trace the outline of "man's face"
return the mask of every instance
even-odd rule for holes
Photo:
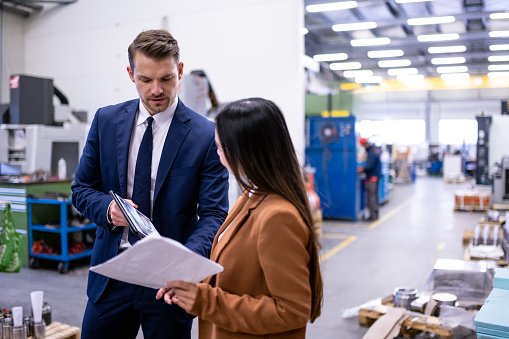
[[[183,75],[183,63],[176,64],[175,57],[169,57],[161,60],[157,60],[150,58],[139,52],[135,52],[134,59],[134,70],[129,65],[127,68],[130,79],[134,82],[140,98],[143,104],[150,114],[153,115],[166,110],[175,100],[180,81]]]

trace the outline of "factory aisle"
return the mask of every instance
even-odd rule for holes
[[[454,212],[454,191],[465,188],[468,184],[445,184],[441,178],[418,178],[414,184],[396,185],[390,193],[389,202],[381,208],[381,219],[373,223],[340,221],[324,221],[321,241],[325,299],[322,316],[308,327],[308,338],[315,339],[343,338],[348,339],[362,338],[367,329],[358,325],[357,317],[342,318],[344,311],[374,299],[390,295],[395,287],[405,285],[422,290],[437,258],[463,259],[462,237],[464,229],[473,229],[482,213]],[[59,274],[55,268],[43,268],[36,270],[25,268],[18,274],[0,274],[0,307],[9,309],[15,306],[23,306],[26,314],[30,312],[30,291],[43,290],[47,301],[52,305],[52,320],[80,327],[87,299],[85,292],[89,267],[85,266],[75,267],[66,275]],[[194,325],[193,338],[197,338],[197,329]]]

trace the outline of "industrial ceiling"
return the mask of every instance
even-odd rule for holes
[[[456,79],[465,79],[473,75],[496,77],[509,77],[509,0],[364,0],[335,2],[328,0],[305,0],[305,42],[306,54],[319,62],[322,69],[331,70],[339,79],[352,80],[357,78],[357,82],[379,82],[387,79],[437,77]],[[368,28],[350,27],[343,24],[361,24]],[[342,7],[346,8],[322,11],[324,5],[335,8]],[[419,19],[433,19],[435,23],[426,23]],[[388,56],[376,55],[381,51]],[[370,42],[377,45],[362,46]],[[322,54],[333,54],[333,56],[318,56]],[[441,41],[429,41],[437,39],[449,39]],[[442,47],[453,47],[452,51]]]

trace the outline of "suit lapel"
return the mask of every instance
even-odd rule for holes
[[[116,135],[116,140],[117,162],[120,191],[120,195],[123,197],[127,197],[127,177],[130,141],[132,133],[137,110],[139,104],[139,100],[134,100],[132,104],[126,107],[125,111],[118,115]]]
[[[179,98],[176,110],[166,137],[161,156],[156,180],[153,201],[155,202],[162,185],[166,178],[171,168],[177,154],[190,129],[185,123],[190,120],[186,107]]]
[[[249,196],[247,192],[244,192],[242,196],[239,200],[238,207],[236,203],[235,209],[232,209],[224,223],[218,232],[214,241],[213,248],[211,254],[211,260],[218,262],[217,261],[221,253],[243,224],[248,217],[251,211],[255,209],[265,198],[267,194],[261,194]],[[227,233],[224,234],[220,241],[218,241],[219,235],[228,228]]]

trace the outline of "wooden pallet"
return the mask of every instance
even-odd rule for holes
[[[410,334],[410,338],[422,331],[434,333],[440,335],[441,339],[452,339],[454,334],[454,327],[452,324],[444,322],[438,318],[433,316],[428,316],[415,312],[407,311],[411,316],[404,321],[401,327],[401,334],[408,338]],[[362,326],[369,327],[377,320],[385,314],[385,312],[377,310],[359,309],[359,324]]]
[[[57,322],[52,322],[50,325],[46,326],[46,334],[45,339],[81,339],[81,328],[75,327]],[[32,339],[33,337],[29,335],[28,339]]]
[[[509,211],[509,204],[495,204],[495,202],[492,206],[493,211],[494,210],[498,210]]]
[[[468,212],[485,213],[490,209],[488,208],[483,208],[471,206],[462,206],[464,207],[459,206],[455,206],[454,209],[455,213],[457,211]]]

